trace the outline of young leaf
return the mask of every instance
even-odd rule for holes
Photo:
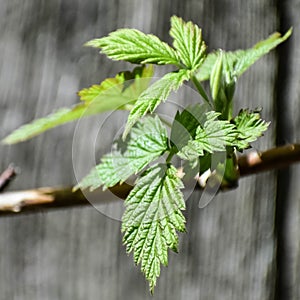
[[[174,120],[172,125],[170,137],[171,144],[176,148],[176,152],[181,150],[188,142],[191,138],[194,139],[196,135],[197,128],[200,124],[204,124],[206,117],[205,113],[209,110],[209,106],[202,104],[194,104],[196,105],[191,105],[185,108],[181,113],[177,112]]]
[[[112,110],[126,109],[130,109],[139,96],[148,86],[153,74],[153,70],[152,66],[136,67],[132,72],[121,72],[114,78],[105,79],[100,85],[95,85],[79,92],[82,102],[76,105],[72,108],[63,108],[43,118],[35,120],[31,123],[22,126],[13,132],[3,140],[4,143],[11,144],[27,140],[43,132],[66,123],[88,116]],[[134,78],[134,80],[126,81],[128,78]]]
[[[135,68],[132,72],[128,71],[124,71],[119,73],[113,78],[108,78],[106,79],[98,85],[94,85],[88,88],[85,88],[78,92],[79,97],[82,101],[89,102],[97,100],[98,101],[113,101],[117,98],[121,96],[123,100],[128,99],[128,103],[132,102],[132,101],[137,99],[142,92],[148,87],[151,80],[153,76],[154,70],[153,65],[149,65],[147,66],[140,66]]]
[[[81,103],[72,108],[62,108],[55,112],[43,118],[35,120],[28,124],[23,125],[14,131],[3,140],[1,141],[6,144],[12,144],[20,142],[25,141],[46,131],[53,128],[66,123],[79,119],[86,110],[86,105]]]
[[[213,100],[216,101],[219,95],[220,88],[222,88],[223,78],[223,52],[224,51],[220,50],[217,55],[217,58],[215,63],[211,71],[210,76],[210,85],[211,95]]]
[[[213,111],[209,111],[211,112],[206,113],[206,120],[204,124],[197,127],[196,136],[194,140],[190,140],[188,143],[178,154],[181,158],[191,160],[196,158],[196,157],[204,155],[204,151],[211,153],[219,151],[225,151],[227,146],[233,146],[237,135],[237,133],[234,125],[225,120],[216,120],[220,114]]]
[[[103,156],[100,164],[95,167],[74,189],[80,188],[83,189],[89,188],[92,190],[102,185],[106,188],[111,187],[120,182],[123,182],[132,175],[137,173],[164,153],[168,148],[168,144],[167,133],[165,128],[158,117],[146,117],[132,128],[130,134],[124,143],[110,153]]]
[[[84,45],[102,49],[99,53],[103,53],[113,60],[122,60],[138,64],[144,64],[148,63],[159,64],[173,64],[178,66],[180,65],[180,61],[175,50],[166,43],[162,41],[157,37],[151,34],[145,34],[135,29],[120,29],[111,33],[107,37],[91,40]]]
[[[261,41],[256,44],[251,48],[246,50],[241,50],[225,52],[223,53],[227,56],[227,60],[231,62],[233,67],[231,71],[233,76],[239,77],[241,75],[253,64],[259,59],[266,54],[290,37],[292,30],[291,28],[284,36],[277,32],[272,35],[266,39]],[[213,52],[208,54],[205,60],[196,76],[199,81],[208,80],[218,57],[217,52]]]
[[[176,91],[182,85],[185,80],[189,80],[190,76],[190,71],[185,69],[181,69],[181,70],[167,74],[153,84],[141,94],[131,111],[123,134],[123,138],[125,138],[129,132],[132,126],[142,117],[149,112],[152,113],[161,102],[166,100],[166,99],[172,91]]]
[[[237,76],[239,76],[243,73],[253,64],[260,58],[264,55],[266,54],[290,37],[292,33],[292,29],[291,29],[287,31],[287,33],[283,36],[281,36],[281,34],[277,32],[273,34],[268,38],[265,40],[259,42],[251,49],[245,51],[244,50],[242,54],[238,55],[238,58],[235,71],[236,71]]]
[[[89,188],[91,192],[102,185],[104,190],[109,187],[112,187],[121,182],[123,182],[135,172],[128,165],[128,160],[122,154],[119,150],[113,150],[112,152],[105,155],[101,158],[101,163],[93,168],[88,175],[85,176],[72,190],[82,189],[83,190]]]
[[[191,22],[184,22],[180,17],[173,16],[171,19],[171,26],[170,35],[174,38],[173,45],[177,52],[181,60],[185,66],[192,70],[195,70],[199,68],[204,60],[206,52],[206,46],[202,38],[202,32],[200,28],[196,25]]]
[[[214,102],[215,110],[221,113],[220,119],[226,120],[230,120],[232,117],[232,102],[234,94],[236,82],[236,76],[233,71],[234,69],[234,61],[227,55],[221,49],[218,53],[218,57],[212,69],[210,76],[210,87],[212,98]]]
[[[233,121],[237,128],[238,132],[237,138],[235,143],[239,149],[243,149],[248,148],[250,143],[254,141],[263,134],[264,131],[266,131],[270,123],[265,121],[260,118],[260,114],[257,112],[249,112],[249,110],[241,110],[238,115]]]
[[[181,190],[183,186],[182,182],[177,175],[177,170],[172,166],[168,166],[160,164],[150,167],[137,182],[135,186],[125,201],[125,212],[122,219],[122,223],[123,241],[126,247],[128,253],[133,252],[134,260],[136,264],[141,264],[141,269],[149,283],[151,292],[153,292],[157,278],[160,274],[160,265],[168,266],[168,248],[177,251],[178,245],[178,237],[176,231],[182,232],[185,231],[185,219],[181,211],[185,209],[185,204]]]
[[[214,52],[209,53],[206,57],[199,70],[196,74],[196,77],[200,82],[203,81],[210,79],[210,76],[213,68],[218,58],[218,52],[214,51]],[[223,52],[224,54],[224,51]]]

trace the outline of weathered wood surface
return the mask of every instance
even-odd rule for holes
[[[279,186],[278,195],[279,195],[277,212],[277,225],[280,229],[278,237],[280,242],[278,249],[281,258],[280,263],[282,266],[282,297],[286,296],[290,299],[300,299],[300,239],[300,187],[299,182],[300,174],[300,170],[299,166],[294,166],[287,170],[278,174],[282,182]],[[281,129],[278,135],[280,144],[287,141],[300,140],[300,135],[299,131],[300,125],[299,94],[299,81],[300,75],[299,66],[300,50],[299,46],[300,32],[300,0],[294,0],[290,2],[284,0],[281,4],[281,9],[284,13],[281,17],[281,22],[285,28],[293,25],[294,29],[293,37],[290,39],[289,45],[281,48],[281,55],[279,79],[285,81],[285,86],[281,93],[278,101],[280,104],[280,111],[277,117],[281,119]]]
[[[241,180],[238,190],[218,195],[207,207],[200,209],[198,204],[200,195],[197,191],[187,202],[187,234],[181,236],[180,254],[171,253],[169,267],[163,270],[154,297],[149,296],[143,277],[127,255],[121,244],[120,222],[106,216],[117,218],[122,210],[121,205],[104,207],[105,215],[90,207],[4,218],[0,220],[0,299],[216,299],[272,299],[283,291],[284,285],[276,281],[278,260],[280,268],[285,266],[277,254],[276,249],[279,222],[274,223],[276,205],[276,174],[272,172]],[[70,105],[77,101],[76,91],[92,83],[96,83],[108,76],[112,76],[126,65],[109,61],[94,50],[81,47],[84,42],[94,37],[101,36],[120,27],[134,27],[157,35],[168,40],[169,17],[175,14],[194,21],[204,28],[204,36],[211,49],[220,47],[230,49],[249,47],[259,39],[280,28],[280,17],[285,12],[278,9],[274,1],[182,1],[178,0],[156,1],[74,1],[1,0],[0,5],[0,74],[1,106],[0,117],[2,121],[0,136],[4,136],[19,125],[46,114],[58,107]],[[26,189],[42,186],[69,185],[75,183],[71,153],[75,123],[47,133],[31,141],[14,146],[1,146],[0,151],[1,156],[0,165],[3,170],[11,161],[22,168],[22,172],[10,189]],[[254,108],[262,105],[264,118],[273,120],[271,129],[256,146],[263,150],[275,145],[276,137],[276,114],[273,109],[278,107],[276,94],[280,87],[276,82],[279,61],[274,52],[257,64],[243,76],[237,91],[238,106]],[[287,196],[280,199],[289,204],[290,219],[287,233],[290,245],[287,264],[290,272],[286,272],[290,279],[280,278],[290,283],[291,297],[300,298],[299,285],[299,202],[297,178],[299,167],[294,167]],[[288,97],[289,113],[292,118],[293,137],[288,142],[299,140],[298,88],[289,76],[284,84],[292,84]],[[292,47],[290,65],[293,74],[298,75],[298,17],[292,7],[280,7],[291,11],[295,28],[293,42],[288,42],[287,47]],[[108,125],[109,130],[102,138],[96,152],[97,156],[109,149],[110,143],[122,124],[123,119],[118,114]],[[82,156],[77,169],[86,169],[86,147],[92,130],[86,125],[86,135],[82,136],[82,144],[77,151]]]

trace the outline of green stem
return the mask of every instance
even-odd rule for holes
[[[230,121],[232,118],[232,101],[228,103],[227,102],[226,107],[224,113],[224,115],[225,119]]]
[[[168,157],[166,158],[166,162],[167,164],[171,162],[172,158],[173,157],[175,153],[171,150],[169,153]]]
[[[213,106],[209,98],[201,84],[197,79],[194,74],[193,76],[192,74],[192,81],[197,89],[199,93],[203,98],[208,105],[212,108],[213,108]]]

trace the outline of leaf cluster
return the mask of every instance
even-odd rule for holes
[[[219,179],[231,183],[238,179],[238,172],[235,158],[236,152],[247,148],[267,130],[269,123],[261,119],[259,112],[243,109],[237,116],[233,116],[233,99],[238,78],[257,60],[291,36],[291,29],[283,36],[276,33],[246,50],[228,51],[220,50],[207,53],[207,48],[202,36],[202,31],[197,25],[172,16],[170,34],[173,39],[172,47],[152,34],[146,34],[134,29],[120,29],[111,33],[107,36],[89,41],[86,46],[97,48],[110,59],[125,61],[140,65],[131,72],[121,72],[114,78],[108,78],[101,83],[82,90],[78,94],[82,102],[71,108],[62,109],[48,116],[23,126],[5,138],[4,142],[11,143],[23,141],[49,129],[76,119],[110,110],[122,109],[130,111],[123,135],[116,142],[111,152],[103,156],[100,163],[74,188],[87,189],[108,188],[125,181],[133,175],[137,178],[133,189],[125,201],[125,212],[122,219],[123,239],[127,252],[133,252],[134,262],[141,265],[141,269],[149,283],[152,292],[160,272],[160,265],[168,265],[168,250],[178,251],[178,232],[185,232],[185,219],[182,212],[185,208],[185,202],[181,191],[183,187],[182,176],[172,163],[172,158],[176,156],[193,166],[201,174],[208,169],[222,170],[223,177]],[[154,114],[157,107],[166,100],[172,91],[177,91],[185,81],[191,80],[204,102],[188,106],[182,111],[178,111],[171,126],[170,136],[161,119]],[[152,64],[163,65],[173,65],[175,70],[165,75],[154,83],[150,83],[153,72]],[[227,160],[214,167],[210,165],[210,156],[216,153],[226,153]],[[203,88],[202,82],[209,80],[209,92]],[[162,158],[166,163],[158,163],[158,158]]]

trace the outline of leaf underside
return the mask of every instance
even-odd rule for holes
[[[105,79],[100,85],[95,85],[89,88],[81,90],[78,94],[83,101],[72,108],[63,108],[43,118],[35,120],[31,123],[22,126],[14,131],[2,141],[5,143],[11,144],[27,140],[57,126],[85,117],[112,110],[130,109],[139,96],[148,86],[153,74],[153,67],[151,66],[136,67],[132,72],[121,72],[114,78]]]
[[[234,67],[232,71],[232,76],[240,77],[245,71],[259,59],[266,54],[283,42],[289,38],[292,32],[292,28],[283,36],[277,32],[273,34],[268,38],[257,43],[253,47],[246,50],[240,50],[224,52],[227,61],[230,61],[230,64]],[[213,68],[218,58],[218,52],[213,52],[208,54],[204,62],[201,66],[196,76],[199,81],[203,81],[209,79]]]

